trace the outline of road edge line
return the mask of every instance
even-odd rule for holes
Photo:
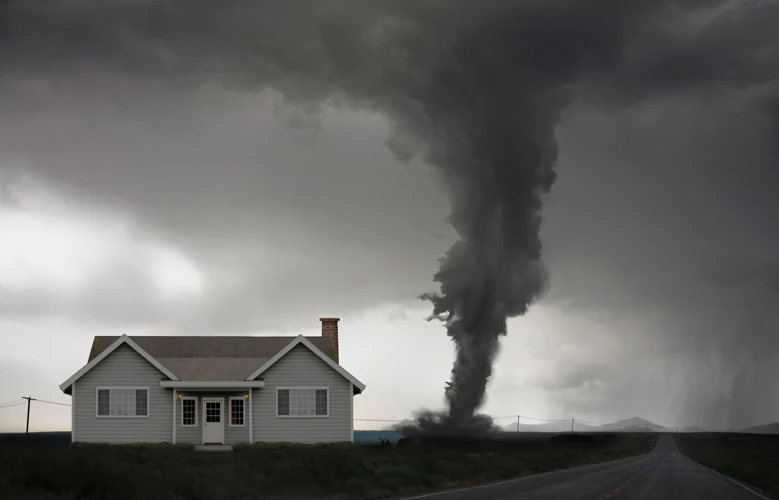
[[[489,487],[514,482],[518,482],[556,473],[567,472],[583,468],[596,466],[611,463],[627,460],[642,458],[646,457],[652,454],[654,450],[640,455],[639,455],[590,464],[585,464],[570,468],[561,469],[510,479],[478,485],[427,493],[421,495],[413,496],[393,497],[397,500],[413,500],[447,494],[460,492]],[[773,499],[764,499],[767,500],[775,500]]]
[[[763,500],[775,500],[775,497],[768,497],[758,492],[746,485],[739,481],[735,479],[720,473],[712,468],[703,465],[689,457],[680,451],[680,454],[695,464],[737,485],[759,498]]]

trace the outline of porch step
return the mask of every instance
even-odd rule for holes
[[[223,452],[228,451],[233,451],[232,445],[210,444],[206,444],[204,445],[195,445],[195,451],[219,451]]]

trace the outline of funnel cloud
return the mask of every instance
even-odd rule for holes
[[[508,319],[524,315],[550,284],[542,249],[543,201],[555,184],[559,147],[555,132],[571,104],[624,110],[672,93],[703,101],[725,95],[738,108],[779,109],[779,54],[774,22],[779,18],[779,6],[774,2],[644,0],[469,1],[464,0],[374,1],[119,1],[54,0],[46,2],[10,1],[0,7],[0,84],[12,93],[28,79],[48,78],[54,90],[68,87],[71,78],[84,74],[130,77],[154,85],[187,90],[212,83],[251,94],[271,89],[283,94],[292,126],[315,129],[324,106],[381,113],[392,126],[386,144],[400,162],[422,161],[434,167],[451,203],[448,221],[458,238],[441,260],[435,279],[440,291],[421,295],[433,308],[430,319],[441,320],[455,347],[455,360],[445,392],[445,410],[421,412],[415,425],[422,430],[489,431],[493,422],[480,412]],[[28,110],[35,102],[17,101],[6,109],[12,116],[16,106]],[[143,86],[128,86],[124,94],[143,93]],[[753,28],[746,32],[739,28],[748,21]]]

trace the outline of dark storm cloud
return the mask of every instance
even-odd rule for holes
[[[505,318],[522,314],[545,290],[539,233],[541,197],[554,183],[558,147],[553,133],[580,83],[594,102],[614,106],[642,103],[682,90],[701,98],[713,90],[742,91],[745,105],[760,108],[773,93],[779,69],[775,23],[779,17],[776,6],[764,2],[722,13],[702,28],[693,24],[710,9],[724,4],[716,1],[676,2],[606,0],[598,2],[378,2],[270,2],[242,3],[118,2],[107,7],[83,2],[11,3],[0,16],[0,66],[6,85],[27,78],[49,78],[59,86],[86,73],[164,81],[175,89],[188,90],[210,81],[253,92],[268,87],[282,91],[289,100],[315,112],[325,101],[382,112],[394,126],[388,146],[404,162],[418,156],[439,168],[452,200],[451,223],[461,239],[448,252],[436,277],[443,293],[429,296],[458,348],[449,395],[450,414],[462,423],[481,405],[499,335],[506,334]],[[736,37],[736,27],[749,26],[748,35]]]

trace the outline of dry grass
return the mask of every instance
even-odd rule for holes
[[[677,445],[681,452],[699,463],[730,477],[746,482],[779,497],[779,435],[740,434],[736,433],[689,433],[691,434],[676,434]]]
[[[244,500],[262,498],[323,498],[332,499],[383,498],[400,494],[482,483],[631,456],[650,451],[656,440],[655,434],[597,434],[592,442],[550,442],[547,436],[523,435],[519,438],[487,442],[443,443],[415,445],[356,445],[350,444],[303,446],[249,446],[230,453],[197,453],[181,447],[159,446],[72,445],[44,439],[0,441],[0,498],[27,500],[35,499],[190,500]]]

